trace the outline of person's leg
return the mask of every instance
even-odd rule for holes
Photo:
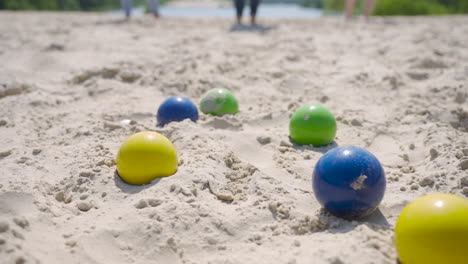
[[[156,18],[159,18],[160,14],[159,16],[159,0],[148,0],[149,10]]]
[[[374,7],[375,1],[373,0],[365,0],[365,7],[364,14],[367,19],[372,13]]]
[[[346,0],[346,16],[347,18],[351,18],[353,14],[356,2],[356,0]]]
[[[129,18],[131,14],[132,6],[132,0],[121,0],[121,2],[123,9],[124,9],[126,18]]]
[[[251,24],[254,25],[256,24],[256,16],[259,4],[260,4],[260,0],[250,0],[251,16]]]
[[[234,2],[236,10],[237,23],[240,24],[241,24],[242,15],[244,7],[244,0],[234,0]]]

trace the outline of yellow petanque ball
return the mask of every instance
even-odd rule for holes
[[[129,137],[121,146],[116,159],[117,171],[121,178],[127,183],[135,185],[140,185],[149,183],[156,178],[165,177],[172,175],[177,171],[177,156],[175,148],[171,141],[161,134],[154,132],[146,131],[137,133]]]
[[[399,258],[402,264],[440,264],[444,263],[457,264],[463,264],[468,263],[468,199],[452,194],[434,193],[419,198],[407,205],[398,218],[395,230],[395,242]]]

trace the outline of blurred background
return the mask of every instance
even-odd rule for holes
[[[468,0],[377,0],[376,6],[373,15],[379,16],[400,15],[433,15],[464,14],[468,13]],[[315,17],[324,14],[334,14],[343,12],[345,0],[263,0],[260,10],[261,15],[267,17],[284,16]],[[118,12],[120,9],[120,0],[0,0],[0,9],[19,10],[42,10],[65,11],[99,11]],[[232,16],[231,1],[227,0],[161,0],[162,7],[161,14],[168,16]],[[134,0],[135,14],[143,14],[146,9],[146,0]],[[355,12],[360,12],[359,7]],[[360,7],[362,1],[358,1]]]

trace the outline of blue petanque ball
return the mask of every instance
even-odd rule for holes
[[[178,122],[182,121],[186,119],[190,119],[195,123],[198,119],[198,110],[195,104],[193,104],[191,100],[185,97],[178,96],[174,96],[165,100],[160,106],[157,112],[157,121],[159,126],[163,126],[171,122]]]
[[[353,146],[345,146],[333,149],[329,151],[320,158],[315,167],[312,180],[314,193],[320,204],[328,211],[336,216],[347,219],[352,219],[361,218],[370,215],[378,206],[383,198],[386,186],[385,173],[380,163],[376,157],[365,149]]]

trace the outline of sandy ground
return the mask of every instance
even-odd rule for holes
[[[398,215],[408,202],[426,193],[445,192],[468,196],[468,17],[408,18],[374,19],[369,23],[358,20],[347,22],[338,17],[313,20],[262,20],[263,28],[232,28],[231,20],[198,19],[164,19],[156,22],[152,17],[141,17],[124,24],[112,15],[65,13],[22,13],[0,12],[0,263],[281,263],[395,263],[397,257],[392,243],[393,229]],[[312,192],[311,177],[314,165],[323,153],[338,145],[357,145],[372,151],[383,163],[387,178],[387,190],[379,211],[363,221],[347,221],[329,215],[321,209]],[[181,165],[177,174],[145,186],[128,186],[116,176],[114,159],[121,143],[131,134],[144,130],[158,131],[174,141]],[[157,129],[155,114],[160,103],[170,95],[190,96],[197,104],[205,91],[217,87],[232,89],[240,100],[240,114],[220,118],[203,115],[197,124],[188,120]],[[320,148],[293,145],[288,138],[289,115],[305,103],[319,103],[330,109],[339,121],[335,144]],[[127,119],[133,121],[127,125],[120,122]]]

